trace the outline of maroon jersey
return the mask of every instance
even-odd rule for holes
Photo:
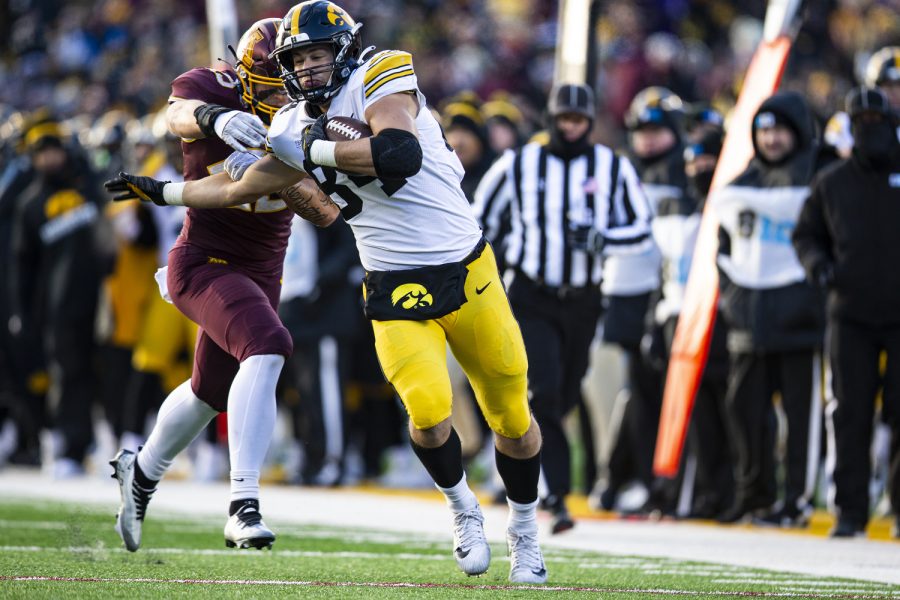
[[[199,248],[211,258],[220,259],[252,271],[280,277],[293,214],[281,200],[269,196],[252,203],[225,209],[189,209],[182,231],[174,247],[187,245]],[[231,69],[220,71],[204,68],[197,68],[184,73],[173,81],[170,102],[183,99],[192,99],[245,111],[241,98],[242,89],[237,76]],[[184,177],[188,182],[224,171],[224,160],[232,153],[233,149],[216,137],[182,141],[184,160]]]

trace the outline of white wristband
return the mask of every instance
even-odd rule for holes
[[[315,140],[310,147],[309,157],[314,164],[331,167],[337,167],[335,156],[335,150],[336,142],[323,140]]]
[[[180,183],[168,183],[163,186],[163,198],[168,205],[184,206],[183,198],[182,197],[186,182]]]

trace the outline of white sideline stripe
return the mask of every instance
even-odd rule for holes
[[[630,589],[558,586],[504,585],[479,585],[394,582],[338,582],[316,581],[263,580],[170,579],[154,578],[113,578],[26,576],[0,576],[0,581],[30,582],[35,581],[99,583],[132,583],[218,585],[268,585],[312,587],[384,588],[489,590],[529,591],[540,592],[570,592],[634,594],[644,594],[654,596],[706,596],[711,595],[733,597],[759,597],[782,598],[804,597],[809,598],[834,598],[858,600],[880,600],[885,595],[867,595],[830,593],[813,595],[807,593],[779,592],[709,591],[634,588]]]

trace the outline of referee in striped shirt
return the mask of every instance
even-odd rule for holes
[[[508,295],[523,335],[529,362],[529,393],[532,409],[543,434],[542,468],[548,491],[542,505],[553,513],[553,533],[563,532],[574,525],[563,501],[571,488],[570,452],[562,424],[563,417],[579,403],[581,380],[587,370],[590,346],[601,310],[600,287],[603,255],[640,252],[651,244],[649,207],[632,164],[607,147],[589,142],[595,114],[593,89],[585,85],[564,84],[553,87],[548,107],[549,142],[534,141],[514,151],[507,151],[485,175],[477,189],[473,207],[487,237],[498,250],[512,274]]]

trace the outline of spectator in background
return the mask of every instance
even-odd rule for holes
[[[507,94],[495,93],[482,106],[482,112],[487,130],[490,149],[494,155],[498,156],[507,150],[517,148],[521,145],[523,137],[524,117],[521,111]]]
[[[870,87],[878,87],[886,96],[893,111],[900,111],[900,46],[889,46],[878,50],[867,63],[865,75],[865,84]]]
[[[48,385],[40,337],[13,335],[8,326],[13,315],[13,290],[4,288],[0,299],[0,394],[8,412],[5,426],[14,425],[17,448],[8,448],[6,453],[10,461],[40,464],[39,434],[46,421],[45,395]],[[24,146],[24,135],[31,126],[50,119],[45,110],[27,117],[21,113],[8,114],[6,122],[0,127],[0,160],[3,166],[0,170],[0,280],[4,286],[11,285],[10,274],[14,257],[12,244],[16,211],[23,193],[35,179],[30,154]]]
[[[686,106],[684,114],[684,134],[688,143],[697,143],[706,138],[708,133],[724,137],[724,117],[721,113],[704,102],[695,102]],[[705,199],[707,189],[702,194]]]
[[[465,170],[461,186],[469,202],[473,202],[476,187],[494,160],[495,155],[489,144],[488,135],[478,101],[463,95],[447,104],[441,112],[443,130],[448,143],[456,153]]]
[[[23,193],[16,213],[12,234],[13,259],[5,289],[11,294],[12,316],[10,325],[13,335],[19,339],[41,340],[50,378],[48,398],[52,429],[47,441],[50,464],[45,465],[57,479],[84,473],[84,458],[93,439],[92,407],[96,392],[94,325],[101,279],[111,266],[111,241],[107,223],[102,219],[101,198],[93,173],[75,149],[67,145],[58,123],[47,121],[31,127],[23,137],[35,172],[34,182]]]
[[[771,525],[805,526],[810,515],[817,471],[822,398],[819,352],[824,332],[824,300],[819,291],[806,282],[803,270],[790,243],[790,236],[808,193],[818,154],[814,120],[806,100],[796,92],[779,92],[763,102],[752,120],[752,138],[755,154],[747,169],[731,183],[714,194],[711,200],[720,222],[719,259],[722,318],[726,320],[731,366],[727,399],[730,434],[737,464],[735,502],[719,519],[724,522],[734,522],[751,516]],[[776,482],[774,393],[779,391],[786,424],[784,476],[780,495]]]
[[[834,164],[817,178],[793,234],[793,242],[810,282],[828,290],[828,346],[832,375],[832,393],[827,412],[829,423],[829,451],[834,455],[834,507],[838,518],[831,537],[852,537],[864,535],[869,515],[869,484],[872,468],[870,452],[879,386],[882,390],[882,418],[891,428],[889,495],[896,519],[893,535],[900,538],[900,386],[900,372],[895,355],[900,352],[900,276],[896,267],[900,259],[900,240],[895,231],[900,218],[900,147],[895,131],[900,122],[886,95],[874,88],[858,87],[849,92],[846,103],[855,143],[851,159]],[[879,371],[882,353],[888,355],[883,373]]]
[[[690,517],[710,519],[732,506],[734,485],[734,463],[728,443],[725,403],[728,369],[725,325],[723,319],[716,319],[714,326],[708,357],[692,411],[686,451],[688,460],[694,461],[696,468],[684,472],[695,472],[694,481],[685,481],[686,489],[691,490],[689,505],[679,507],[678,516],[684,516],[684,510]],[[667,315],[663,328],[667,353],[671,350],[676,324],[676,313],[680,313],[686,283],[702,215],[722,145],[724,133],[709,126],[701,136],[686,146],[684,153],[685,168],[688,184],[686,202],[675,204],[689,209],[686,213],[670,210],[667,202],[661,205],[659,215],[653,224],[654,236],[663,256],[662,287],[662,301],[656,305],[657,320]],[[697,135],[696,127],[691,133]]]

